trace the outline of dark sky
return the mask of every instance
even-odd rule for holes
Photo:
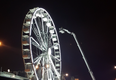
[[[62,27],[67,29],[70,31],[75,33],[82,49],[90,67],[96,79],[97,80],[114,80],[116,76],[116,70],[114,70],[113,66],[116,65],[116,5],[116,1],[110,0],[91,0],[87,1],[77,0],[56,1],[58,0],[53,1],[45,0],[47,1],[39,0],[30,0],[32,1],[26,0],[11,0],[7,0],[3,2],[0,1],[0,41],[4,42],[2,43],[6,46],[0,47],[0,67],[3,67],[3,70],[7,70],[9,68],[13,71],[23,70],[24,69],[23,64],[23,62],[21,50],[21,31],[24,18],[29,9],[36,7],[41,7],[47,10],[51,16],[56,26],[58,32],[58,28]],[[80,53],[72,36],[68,34],[62,34],[58,33],[60,41],[61,48],[62,54],[62,72],[64,73],[68,72],[70,76],[75,76],[79,78],[81,80],[91,80],[90,76],[88,72],[85,64]]]

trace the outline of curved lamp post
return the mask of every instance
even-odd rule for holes
[[[63,33],[67,32],[69,34],[73,36],[79,49],[81,53],[82,57],[83,58],[89,72],[92,79],[92,80],[96,80],[95,79],[92,72],[90,68],[84,55],[83,51],[82,51],[78,41],[77,40],[76,35],[72,32],[68,31],[68,30],[63,28],[59,28],[59,32],[63,34]]]

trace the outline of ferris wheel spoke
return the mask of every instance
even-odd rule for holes
[[[56,69],[52,60],[49,55],[49,59],[53,70],[57,76],[58,79],[60,75],[59,73]]]
[[[42,56],[38,56],[37,58],[36,56],[36,61],[34,58],[34,64],[38,65],[39,63],[40,65],[40,63]],[[37,64],[36,64],[36,63],[37,63]]]
[[[44,37],[44,41],[47,49],[48,47],[49,44],[48,43],[48,38],[49,40],[48,34],[45,33]]]
[[[48,68],[47,70],[47,74],[48,80],[51,80],[51,75],[50,77],[51,74]]]
[[[41,43],[42,42],[41,39],[40,35],[39,35],[36,27],[34,26],[36,25],[33,25],[33,29],[32,29],[34,34],[35,34],[36,37],[39,43],[40,42]]]
[[[37,28],[40,38],[41,41],[43,46],[47,49],[43,41],[42,34],[41,36],[41,32],[37,23],[36,19],[34,19],[35,23],[37,27]]]
[[[37,27],[38,32],[40,37],[41,37],[41,32],[37,23],[36,19],[34,19],[35,24]]]
[[[54,78],[53,73],[51,69],[49,69],[50,77],[51,80],[53,79],[54,80]]]
[[[38,58],[42,57],[40,55],[38,56],[32,60],[36,61]]]
[[[48,80],[49,80],[49,75],[48,68],[46,71]]]
[[[58,61],[62,61],[59,59],[55,56],[54,57],[51,53],[51,57],[56,60]]]
[[[48,43],[47,40],[48,38],[46,33],[44,31],[43,33],[43,38],[45,46],[48,47],[47,44]],[[43,27],[44,27],[44,26],[43,25]]]
[[[59,44],[60,43],[56,43],[52,45],[51,44],[50,48],[58,48]]]
[[[51,35],[47,35],[47,39],[46,40],[48,44],[47,45],[48,47],[53,48],[52,45],[53,47],[51,40]]]
[[[44,23],[47,19],[47,17],[43,17],[45,18],[41,17],[41,22],[40,20],[42,28],[43,38],[44,42],[47,43],[47,39],[49,39],[45,37],[47,37],[46,32],[48,35],[48,28]],[[44,12],[39,12],[42,14]],[[45,44],[46,46],[48,45],[46,44]]]
[[[38,50],[45,51],[45,49],[41,46],[40,45],[33,37],[29,37],[32,39],[32,44],[38,48],[40,49]]]
[[[48,35],[45,34],[44,40],[45,38],[45,44],[48,49]]]
[[[47,35],[45,31],[45,28],[48,27],[44,25],[43,22],[42,17],[41,19],[42,23],[42,27],[43,39],[44,42],[46,47],[47,47],[47,39],[48,39]]]
[[[49,28],[45,25],[44,26],[43,17],[41,17],[41,23],[42,27],[43,39],[46,46],[47,48],[47,43],[46,45],[47,41],[46,38],[47,40],[46,35],[46,31],[45,30]],[[42,12],[41,13],[42,15]]]
[[[44,27],[42,18],[41,16],[41,22],[42,32],[44,35]],[[42,14],[42,13],[41,12],[41,14]]]

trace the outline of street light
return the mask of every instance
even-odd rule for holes
[[[91,70],[88,64],[84,55],[83,51],[82,51],[78,41],[77,40],[76,35],[72,32],[68,31],[68,30],[63,28],[59,28],[59,32],[63,34],[63,33],[67,32],[69,34],[73,36],[79,49],[81,53],[82,57],[83,58],[89,72],[92,79],[92,80],[96,80],[95,79]]]

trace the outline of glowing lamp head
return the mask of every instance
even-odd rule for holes
[[[64,28],[59,28],[59,32],[63,34],[64,33],[66,32],[62,29]]]

